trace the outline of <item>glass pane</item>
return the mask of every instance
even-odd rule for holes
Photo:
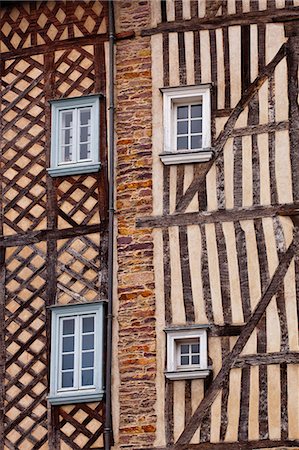
[[[80,125],[90,125],[91,109],[92,108],[87,108],[85,109],[81,109],[80,112]]]
[[[63,111],[61,112],[62,120],[62,128],[68,128],[73,126],[73,111]]]
[[[94,367],[94,352],[87,352],[82,354],[82,368],[93,367]]]
[[[189,345],[187,344],[182,344],[181,347],[181,354],[188,354],[189,352]]]
[[[74,333],[74,319],[66,319],[68,320],[63,320],[63,335],[75,334]]]
[[[181,365],[189,365],[189,356],[181,356]]]
[[[90,152],[90,144],[80,144],[80,160],[87,159],[89,158]]]
[[[71,372],[63,372],[62,375],[62,388],[73,387],[73,379],[74,379],[73,375],[73,371],[69,371]]]
[[[197,104],[199,105],[192,105],[191,108],[191,118],[195,118],[202,117],[202,104]]]
[[[199,355],[193,355],[192,358],[192,364],[197,364],[198,366],[199,362]]]
[[[191,149],[198,149],[202,147],[202,136],[200,135],[196,135],[198,136],[192,136],[191,139]]]
[[[178,137],[177,140],[177,149],[180,150],[184,149],[188,149],[188,138],[186,137]]]
[[[191,123],[191,133],[201,133],[202,131],[202,121],[200,120],[192,120]]]
[[[70,352],[74,351],[74,337],[63,337],[63,352]]]
[[[180,134],[187,134],[188,132],[188,121],[180,121],[182,122],[177,122],[177,132],[178,136]]]
[[[82,349],[85,350],[89,350],[94,348],[94,335],[92,334],[90,335],[83,335],[82,340]]]
[[[63,147],[63,161],[66,162],[71,161],[72,159],[72,147],[70,146],[67,146]]]
[[[93,332],[94,330],[94,317],[85,317],[87,318],[83,318],[83,333],[89,332]]]
[[[178,107],[177,108],[177,118],[180,119],[184,119],[188,118],[188,106],[180,106]]]
[[[86,127],[88,126],[84,127],[81,127],[80,130],[80,142],[85,142],[89,141],[90,135],[90,127]]]
[[[93,380],[94,376],[94,370],[92,369],[88,370],[86,370],[82,371],[82,386],[87,386],[92,385],[94,384]]]
[[[72,128],[68,129],[63,130],[63,144],[68,145],[72,144],[72,132],[73,132]]]
[[[191,347],[191,352],[194,353],[199,353],[199,344],[192,344]]]
[[[74,354],[66,354],[62,356],[62,370],[70,369],[74,369]]]

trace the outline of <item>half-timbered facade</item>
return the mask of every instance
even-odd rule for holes
[[[112,411],[113,438],[104,449],[193,450],[299,449],[299,350],[298,329],[299,295],[298,230],[299,112],[298,108],[299,0],[122,0],[113,2],[115,31],[108,28],[108,1],[1,2],[1,91],[0,314],[2,326],[0,330],[0,449],[98,449],[104,447],[105,385],[101,399],[84,401],[84,397],[59,400],[60,392],[72,391],[84,371],[98,371],[98,365],[80,366],[86,352],[96,351],[96,347],[80,347],[79,340],[96,332],[80,319],[101,316],[97,306],[108,302],[109,281],[113,281]],[[107,145],[109,75],[110,63],[114,63],[115,207],[107,204],[109,149]],[[114,211],[114,279],[108,276],[108,215]],[[79,362],[79,376],[72,378],[73,365],[63,357]],[[99,141],[88,111],[98,117]],[[108,36],[114,44],[115,60],[110,60]],[[79,337],[73,347],[66,347],[78,329]],[[101,355],[101,369],[105,370],[105,355]]]

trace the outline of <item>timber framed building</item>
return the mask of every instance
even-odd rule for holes
[[[82,0],[69,1],[1,1],[0,46],[1,98],[0,149],[0,449],[29,450],[129,449],[134,450],[196,450],[299,449],[299,348],[298,325],[299,303],[299,119],[298,96],[299,32],[299,0]]]

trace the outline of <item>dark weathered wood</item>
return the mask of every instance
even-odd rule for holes
[[[187,83],[186,70],[186,56],[185,51],[186,53],[185,44],[185,39],[184,34],[185,33],[182,32],[178,33],[178,41],[179,61],[179,70],[180,84],[182,85],[186,85]],[[174,3],[177,5],[177,2]]]
[[[164,290],[165,312],[165,318],[166,324],[171,324],[172,320],[172,316],[171,295],[171,278],[170,259],[169,238],[169,234],[168,230],[163,230],[163,249],[164,283]]]
[[[280,121],[282,122],[278,122],[263,124],[248,125],[247,127],[239,128],[234,129],[231,134],[231,137],[242,136],[253,135],[271,132],[272,131],[282,131],[287,130],[289,126],[288,122],[284,121]]]
[[[155,216],[141,217],[136,220],[137,227],[144,228],[167,228],[171,226],[177,226],[197,224],[204,224],[222,222],[235,222],[243,220],[249,220],[267,217],[273,217],[277,215],[291,216],[298,213],[299,203],[295,203],[293,204],[276,205],[266,206],[255,206],[246,208],[236,208],[229,210],[206,211],[190,213],[159,216]]]
[[[221,394],[221,412],[220,435],[220,441],[224,441],[227,430],[228,420],[228,411],[227,411],[229,392],[229,374],[228,374],[223,386]],[[221,340],[222,360],[226,359],[229,353],[230,349],[230,341],[229,337],[225,337]]]
[[[169,36],[167,33],[163,33],[163,86],[165,87],[169,86]]]
[[[286,363],[287,364],[299,364],[299,352],[272,352],[268,353],[262,353],[242,356],[237,359],[232,367],[239,368],[243,368],[247,366],[260,366],[273,365],[273,364],[277,365]]]
[[[163,213],[164,215],[169,214],[170,210],[170,206],[169,201],[170,201],[169,197],[169,193],[170,173],[170,166],[164,165],[163,170]]]
[[[242,370],[241,381],[241,387],[240,410],[239,422],[238,433],[238,440],[242,441],[246,441],[248,438],[248,431],[249,411],[250,377],[250,368],[245,366]]]
[[[2,325],[0,329],[0,447],[4,449],[4,434],[5,416],[4,412],[5,404],[4,406],[5,398],[5,364],[6,354],[5,347],[6,349],[5,340],[5,327]],[[0,251],[0,323],[3,324],[5,323],[5,279],[6,275],[5,254],[5,249],[1,248]]]
[[[191,404],[192,398],[192,390],[191,392],[192,385],[192,381],[190,380],[186,380],[185,383],[185,425],[190,420],[192,413],[192,402]]]
[[[166,0],[161,0],[161,22],[167,22],[167,7]]]
[[[225,16],[219,15],[221,16],[198,18],[193,18],[189,20],[185,20],[162,23],[154,28],[149,28],[142,30],[141,35],[144,36],[149,36],[163,32],[169,32],[190,31],[211,29],[215,29],[222,26],[246,25],[249,24],[262,23],[262,24],[274,22],[283,22],[288,19],[296,19],[299,15],[299,7],[293,7],[289,8],[279,9],[279,16],[276,11],[270,11],[266,10],[249,12],[229,15]]]
[[[281,438],[283,439],[287,439],[288,437],[288,385],[287,368],[287,364],[288,363],[284,362],[280,365],[280,385],[281,406],[280,404],[281,412]]]
[[[201,82],[201,64],[200,45],[200,32],[197,30],[193,32],[194,40],[194,70],[195,84],[200,84]],[[198,3],[197,6],[198,8]]]
[[[190,441],[194,433],[201,423],[205,415],[207,410],[211,405],[215,399],[219,391],[222,387],[227,375],[242,351],[256,326],[257,326],[272,298],[275,294],[279,286],[282,282],[295,253],[298,249],[297,236],[283,256],[280,263],[274,273],[272,278],[260,299],[248,322],[244,327],[231,352],[223,363],[222,367],[216,377],[213,381],[204,398],[195,411],[192,417],[177,441],[174,447],[176,449],[181,449],[180,445],[187,445]]]
[[[250,296],[248,275],[247,254],[245,233],[242,228],[239,222],[235,222],[234,224],[236,240],[237,255],[240,284],[241,298],[242,302],[242,306],[244,321],[247,322],[251,314]]]
[[[187,227],[180,227],[179,232],[179,237],[180,257],[182,278],[183,290],[183,298],[186,318],[187,322],[195,322],[195,316],[193,298],[192,288],[191,281],[191,273],[189,259],[188,239],[187,232]]]
[[[225,238],[221,223],[217,223],[215,226],[216,236],[216,240],[218,253],[219,267],[220,279],[221,295],[224,323],[228,324],[232,323],[232,318],[231,295],[229,281],[229,275],[227,254],[228,250],[226,246]]]
[[[241,28],[241,74],[242,92],[244,92],[250,84],[250,69],[251,71],[250,64],[250,25],[243,25]]]
[[[229,62],[230,58],[229,46],[229,42],[228,27],[224,27],[222,28],[223,36],[223,42],[224,62],[224,66],[225,88],[225,108],[230,108],[231,104],[230,80],[230,66]]]
[[[165,416],[165,438],[167,447],[172,446],[174,442],[174,412],[173,408],[174,408],[173,400],[174,391],[173,393],[174,386],[173,382],[170,380],[166,380],[165,393],[165,412],[164,410]]]
[[[234,207],[241,208],[243,204],[243,165],[242,142],[242,137],[236,137],[233,141],[233,153],[234,157],[233,176],[234,184],[233,182],[234,196]]]
[[[213,323],[214,321],[213,308],[211,296],[211,292],[209,278],[209,274],[208,255],[206,239],[206,233],[205,226],[201,224],[200,228],[201,234],[201,276],[203,287],[203,293],[205,308],[206,315],[209,323]]]
[[[178,21],[183,19],[183,7],[182,0],[177,0],[174,2],[175,10],[175,20],[179,20]]]
[[[195,194],[206,175],[216,160],[223,150],[225,144],[230,136],[230,134],[234,127],[239,116],[244,109],[257,92],[264,82],[273,72],[278,63],[282,60],[286,53],[286,46],[284,43],[275,56],[259,74],[257,77],[244,93],[237,105],[232,112],[223,129],[216,141],[214,146],[215,156],[208,164],[205,172],[202,178],[195,179],[190,185],[181,200],[177,206],[176,211],[181,212],[185,211],[185,210]]]

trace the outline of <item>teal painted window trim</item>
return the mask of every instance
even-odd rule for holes
[[[104,394],[103,377],[103,338],[104,302],[95,302],[91,303],[85,303],[51,307],[51,316],[52,320],[51,333],[50,377],[50,390],[48,399],[51,404],[67,404],[101,400]],[[83,358],[83,354],[89,351],[93,353],[94,361],[91,366],[93,371],[93,381],[92,385],[84,386],[82,384],[84,365],[82,364]],[[66,370],[63,366],[63,357],[67,354],[63,352],[70,352],[73,356],[73,367],[70,369],[73,374],[73,381],[71,386],[67,387],[63,387],[63,374]],[[91,332],[94,337],[94,343],[91,351],[84,349],[83,336]],[[93,317],[93,331],[84,331],[84,319],[89,319]],[[70,339],[70,335],[73,343],[73,350],[62,348],[65,342],[65,338]],[[65,334],[64,329],[64,324],[72,322],[73,329],[69,334]],[[90,365],[84,370],[89,370]]]
[[[51,131],[51,159],[50,166],[47,170],[50,176],[55,177],[59,176],[78,175],[88,173],[98,172],[101,167],[99,156],[100,128],[100,95],[92,95],[90,96],[51,101],[52,130]],[[90,146],[90,151],[86,159],[80,159],[80,142],[83,146],[80,135],[80,124],[83,128],[82,122],[80,122],[80,110],[85,108],[90,110],[90,121],[89,128],[91,137],[87,138]],[[71,152],[71,161],[65,161],[63,155],[63,147],[66,148],[66,141],[63,142],[63,133],[69,132],[72,136],[71,140],[68,145]],[[67,131],[63,131],[63,113],[72,112],[72,120]]]

